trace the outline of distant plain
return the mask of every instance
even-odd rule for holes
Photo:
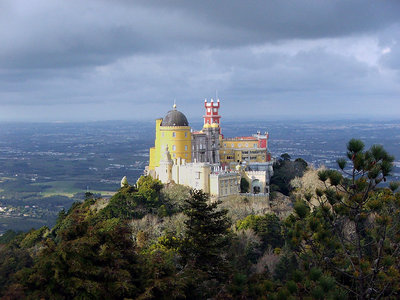
[[[135,183],[143,171],[148,161],[148,150],[154,143],[154,122],[107,121],[106,122],[72,123],[2,123],[0,127],[0,210],[0,234],[8,229],[27,230],[32,227],[54,224],[58,212],[63,208],[68,209],[72,202],[82,200],[86,191],[108,198],[118,189],[121,178],[127,175],[129,183]],[[265,121],[237,122],[227,120],[222,122],[222,133],[228,137],[248,135],[258,132],[269,132],[269,150],[275,158],[286,152],[293,158],[301,157],[316,167],[323,165],[332,168],[336,167],[336,159],[345,156],[346,144],[352,137],[362,139],[368,147],[373,144],[382,144],[389,153],[395,156],[394,180],[400,180],[400,120],[381,121],[359,120],[315,121]],[[194,129],[201,129],[201,123],[190,123]]]

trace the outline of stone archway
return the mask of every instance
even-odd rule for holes
[[[252,193],[257,194],[261,192],[262,188],[262,183],[257,179],[253,179],[251,185],[251,189]]]

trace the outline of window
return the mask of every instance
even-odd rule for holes
[[[200,179],[200,172],[196,172],[195,175],[195,179]]]
[[[176,137],[176,133],[174,131],[172,134],[172,137]]]
[[[248,147],[248,143],[246,143],[245,146]]]
[[[215,108],[212,110],[216,113],[217,112],[217,108]]]
[[[233,142],[231,145],[232,149],[234,146]]]
[[[176,157],[176,155],[177,154],[173,153],[173,157]]]
[[[253,147],[256,148],[257,148],[257,144],[253,144]]]
[[[185,132],[185,137],[187,137],[187,132]]]
[[[185,146],[185,151],[189,150],[188,149],[188,146],[186,144]]]
[[[173,152],[174,151],[176,151],[176,146],[174,144],[172,147]]]
[[[187,153],[186,152],[185,157],[188,157]]]
[[[239,149],[242,145],[240,142],[238,145]]]
[[[211,112],[211,108],[207,108],[207,112]]]
[[[162,132],[162,137],[164,137],[164,132]]]
[[[224,143],[224,147],[228,146],[226,145],[228,144]]]

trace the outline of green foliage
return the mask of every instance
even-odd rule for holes
[[[161,191],[160,199],[165,206],[166,210],[169,215],[174,213],[181,212],[184,205],[186,199],[190,198],[190,188],[179,184],[171,184],[163,187]]]
[[[313,267],[310,271],[309,275],[311,280],[316,281],[320,279],[322,275],[322,270],[320,268],[314,267]]]
[[[155,207],[159,206],[158,201],[159,203],[159,198],[160,192],[163,186],[160,180],[156,179],[154,179],[150,176],[141,176],[137,182],[138,194],[139,194],[143,197],[146,202],[146,205],[150,207]]]
[[[274,164],[274,174],[271,179],[271,191],[278,191],[288,196],[292,188],[290,185],[290,181],[296,177],[301,177],[306,169],[308,165],[303,159],[299,158],[294,161],[290,161],[290,156],[283,154],[279,160]]]
[[[319,266],[310,269],[304,268],[305,276],[310,279],[309,290],[315,299],[326,299],[328,294],[330,298],[341,299],[348,297],[338,286],[345,287],[351,297],[362,299],[381,297],[385,295],[398,295],[399,288],[400,273],[393,270],[393,265],[400,266],[400,261],[396,253],[400,246],[400,200],[400,196],[394,193],[396,184],[389,185],[392,189],[378,189],[376,185],[385,180],[392,168],[393,158],[379,145],[374,145],[368,150],[364,152],[364,143],[354,139],[348,143],[347,157],[351,160],[348,164],[343,158],[337,162],[343,173],[333,170],[323,170],[318,173],[319,178],[325,185],[325,189],[317,191],[318,205],[314,206],[312,213],[306,206],[305,202],[295,202],[294,209],[296,213],[285,222],[288,241],[292,251],[300,258],[304,266]]]
[[[241,193],[248,193],[249,191],[250,184],[248,184],[250,183],[246,180],[247,179],[242,177],[240,181],[240,189]]]
[[[141,275],[149,279],[146,283],[146,287],[145,289],[138,298],[141,299],[184,299],[186,292],[186,282],[184,277],[177,276],[176,259],[177,261],[176,252],[170,250],[157,248],[149,252],[142,256],[142,263],[144,266],[144,274]]]
[[[135,210],[139,203],[144,203],[143,198],[137,192],[133,187],[125,187],[120,189],[110,200],[109,204],[102,210],[102,215],[107,218],[113,218],[130,219],[138,215],[138,212]]]
[[[194,268],[206,272],[212,278],[220,278],[224,276],[226,263],[221,255],[228,244],[227,237],[228,229],[230,226],[230,220],[226,217],[227,211],[218,209],[219,202],[207,203],[208,199],[208,195],[199,190],[193,190],[190,198],[185,201],[184,214],[189,218],[185,221],[186,227],[184,246],[181,250],[183,260]]]
[[[393,158],[379,145],[366,150],[362,141],[352,140],[348,143],[348,160],[337,160],[341,171],[321,170],[318,175],[321,183],[312,200],[308,191],[294,202],[292,215],[282,221],[273,214],[241,216],[236,224],[236,230],[231,231],[227,211],[220,208],[220,202],[210,202],[208,195],[200,191],[191,191],[179,185],[162,186],[160,182],[149,177],[142,177],[135,186],[124,185],[108,202],[95,199],[94,195],[88,195],[83,203],[74,203],[67,213],[62,210],[52,231],[45,227],[18,235],[10,231],[2,237],[5,244],[0,245],[0,297],[7,299],[240,299],[374,299],[382,298],[397,299],[400,295],[400,193],[396,193],[398,183],[388,183],[389,188],[381,188],[377,185],[385,181],[392,168]],[[275,182],[277,189],[287,188],[285,180],[296,174],[301,174],[307,166],[300,158],[293,161],[285,154],[277,163]],[[231,202],[231,214],[235,211]]]
[[[341,158],[337,160],[337,163],[340,169],[343,170],[344,170],[347,165],[347,161],[343,158]]]
[[[298,291],[297,284],[293,281],[288,281],[286,285],[286,287],[290,294],[294,294]]]
[[[138,279],[139,269],[134,245],[129,233],[128,227],[121,223],[119,219],[100,219],[93,215],[89,205],[83,203],[72,210],[64,219],[58,231],[56,241],[49,239],[44,241],[43,247],[36,258],[35,263],[30,270],[17,274],[21,285],[29,288],[27,296],[33,298],[46,298],[51,299],[76,297],[81,298],[119,298],[136,295],[139,290]]]
[[[364,149],[365,145],[361,140],[359,140],[352,138],[347,144],[348,154],[348,158],[351,159],[352,159],[354,154],[358,154],[360,152]]]
[[[295,161],[295,163],[297,163],[301,165],[304,169],[305,170],[308,166],[308,164],[304,159],[300,158],[296,158]]]
[[[294,256],[288,253],[284,253],[284,254],[281,258],[276,266],[275,271],[273,275],[274,279],[278,280],[282,282],[286,281],[290,277],[291,273],[295,270],[297,266],[297,262]]]
[[[47,226],[44,226],[36,230],[32,230],[26,234],[26,235],[22,241],[20,242],[20,246],[23,248],[30,248],[36,244],[44,238],[49,232],[49,230]]]
[[[304,218],[309,214],[310,210],[310,209],[307,203],[301,200],[299,200],[295,202],[294,206],[294,210],[300,219]]]
[[[394,192],[400,187],[400,182],[390,182],[389,185],[389,187],[393,193]]]
[[[24,268],[28,268],[32,265],[33,261],[27,250],[20,247],[19,244],[18,237],[14,239],[8,244],[4,247],[0,248],[0,296],[2,295],[2,291],[5,291],[7,286],[15,282],[15,274]]]
[[[267,214],[263,216],[250,215],[244,219],[237,222],[236,227],[239,230],[248,229],[252,229],[262,240],[262,246],[261,251],[265,251],[268,247],[277,248],[283,246],[284,240],[281,230],[281,224],[279,218],[274,214]]]
[[[160,181],[149,176],[141,176],[137,183],[137,188],[128,185],[124,185],[110,200],[109,204],[102,210],[102,215],[106,218],[118,218],[125,219],[140,218],[149,213],[154,213],[158,212],[162,216],[168,215],[168,211],[164,203],[160,198],[162,185]]]
[[[16,237],[23,232],[17,232],[13,230],[7,230],[4,234],[0,236],[0,244],[6,244],[13,240]]]

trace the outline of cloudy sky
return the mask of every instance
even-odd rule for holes
[[[204,98],[214,98],[217,90],[222,105],[221,112],[226,119],[241,118],[272,118],[371,117],[400,116],[400,1],[339,0],[335,1],[286,1],[282,0],[260,1],[193,1],[63,0],[0,0],[0,121],[71,121],[94,120],[152,120],[169,110],[175,99],[179,109],[189,117],[202,119]]]

